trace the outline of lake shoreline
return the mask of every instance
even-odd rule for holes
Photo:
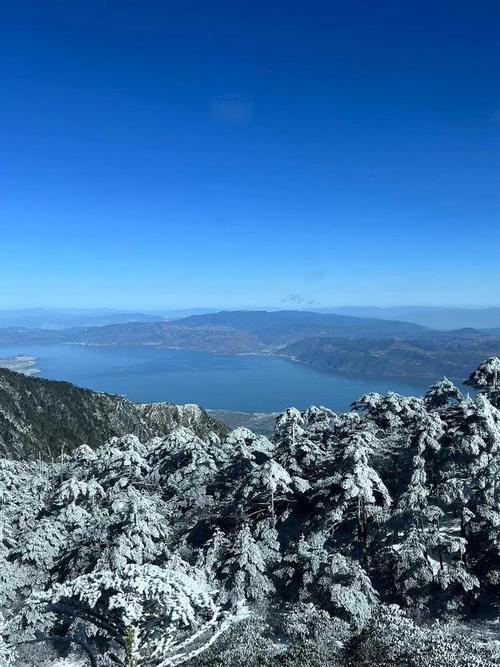
[[[382,375],[359,373],[346,373],[339,369],[333,369],[301,359],[294,355],[271,350],[261,351],[230,352],[210,350],[179,346],[170,346],[159,343],[140,343],[136,344],[124,343],[98,343],[76,342],[63,342],[59,343],[46,343],[46,345],[62,345],[95,348],[151,348],[159,350],[169,350],[208,354],[217,357],[269,357],[285,359],[299,365],[307,367],[319,372],[332,376],[355,380],[374,380],[385,379],[397,382],[414,382],[431,383],[443,378],[437,378],[431,374],[418,376],[389,373]],[[463,378],[447,377],[453,382],[459,385],[463,383]]]
[[[131,401],[143,403],[168,402],[180,404],[195,403],[207,409],[249,414],[281,412],[292,405],[302,410],[312,405],[321,405],[340,412],[348,410],[353,401],[368,392],[386,393],[392,391],[405,395],[422,396],[432,381],[395,378],[354,378],[316,368],[281,354],[220,354],[147,345],[131,346],[101,346],[54,344],[45,343],[37,345],[0,345],[0,358],[30,356],[37,359],[38,376],[67,382],[96,391],[125,396]]]
[[[0,358],[0,368],[3,368],[29,376],[39,375],[41,371],[38,367],[38,357],[27,355],[18,355],[10,357]]]

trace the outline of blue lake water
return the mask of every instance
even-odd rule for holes
[[[393,378],[351,379],[315,370],[280,357],[264,356],[227,356],[184,350],[174,350],[149,346],[97,347],[69,345],[25,345],[0,345],[0,358],[19,355],[30,355],[38,358],[41,377],[69,381],[82,387],[124,395],[131,400],[140,402],[169,401],[177,403],[197,403],[206,408],[242,411],[277,411],[293,406],[303,409],[313,404],[326,406],[338,410],[346,410],[354,399],[370,391],[384,393],[391,390],[407,395],[422,395],[431,382],[415,380],[400,381]]]

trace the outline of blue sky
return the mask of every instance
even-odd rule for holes
[[[384,305],[415,304],[499,305],[500,265],[500,5],[496,2],[451,1],[251,2],[27,0],[0,4],[0,307],[41,306],[97,306],[155,308],[194,306]]]

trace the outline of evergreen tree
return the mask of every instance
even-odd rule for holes
[[[463,395],[457,387],[451,381],[444,377],[443,379],[433,384],[428,390],[425,395],[424,401],[426,406],[429,410],[433,410],[441,408],[454,402],[459,402],[463,399]]]
[[[366,557],[369,526],[369,520],[380,512],[380,508],[388,508],[392,503],[388,490],[376,470],[369,465],[369,456],[378,444],[371,432],[358,432],[349,436],[343,444],[343,450],[338,461],[335,457],[326,469],[334,467],[333,473],[320,481],[316,484],[317,493],[327,509],[333,504],[333,512],[327,517],[327,522],[332,524],[333,529],[341,524],[354,522],[356,526],[355,536],[348,532],[350,538],[354,537],[361,549],[362,557]]]
[[[225,587],[232,602],[236,606],[247,601],[262,601],[275,589],[267,574],[266,558],[259,544],[254,538],[248,523],[244,523],[234,537],[229,546],[222,570],[225,583]]]
[[[110,440],[95,451],[83,446],[51,463],[0,460],[0,660],[12,667],[170,667],[185,663],[190,667],[221,665],[253,667],[257,659],[293,667],[354,659],[373,660],[379,654],[413,665],[497,665],[483,646],[488,641],[482,618],[500,614],[500,411],[495,405],[495,363],[488,359],[473,376],[480,394],[464,397],[447,379],[433,385],[424,399],[368,394],[355,403],[355,409],[340,415],[319,406],[300,412],[291,408],[278,418],[274,440],[240,428],[223,437],[200,438],[187,428],[144,442],[132,435]],[[479,627],[477,657],[458,631],[457,659],[454,663],[450,628],[470,619],[469,636]],[[408,607],[418,624],[394,607],[387,607],[379,601]],[[372,633],[387,634],[387,642]],[[434,617],[441,625],[428,624]]]
[[[464,383],[476,389],[488,397],[490,401],[495,407],[500,408],[500,360],[496,355],[483,361],[480,365],[469,377]]]

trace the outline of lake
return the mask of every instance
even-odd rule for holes
[[[370,391],[385,393],[390,390],[406,395],[421,395],[429,385],[429,381],[411,380],[401,381],[393,378],[353,379],[322,372],[281,357],[251,355],[247,356],[226,356],[186,350],[176,350],[150,346],[128,346],[104,347],[69,345],[0,345],[0,358],[21,355],[37,356],[41,377],[68,381],[83,387],[123,395],[132,400],[140,402],[169,401],[176,403],[197,403],[206,408],[236,411],[279,411],[291,406],[303,409],[313,404],[326,406],[336,410],[346,410],[354,399]]]

